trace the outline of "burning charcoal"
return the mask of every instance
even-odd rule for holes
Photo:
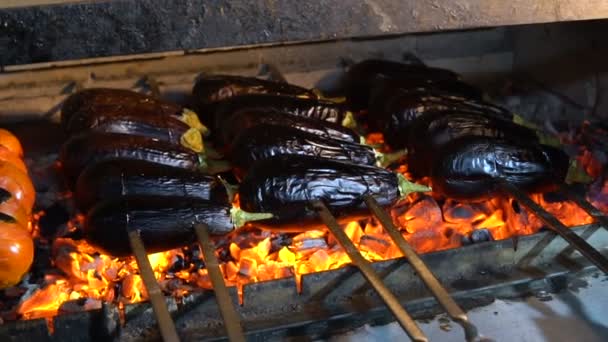
[[[568,201],[568,199],[565,195],[565,194],[557,192],[548,192],[543,194],[543,199],[548,203],[556,203],[561,202]]]
[[[178,254],[175,259],[177,259],[175,261],[169,269],[168,272],[170,273],[174,273],[182,270],[186,268],[187,268],[188,264],[184,261],[186,260]]]
[[[459,203],[449,200],[448,199],[443,207],[443,215],[446,222],[457,223],[468,222],[472,222],[477,213],[471,205]]]
[[[51,206],[44,210],[44,215],[40,217],[39,224],[41,236],[48,238],[53,236],[57,233],[58,229],[61,225],[65,225],[69,221],[70,217],[68,212],[65,207],[61,204],[57,202]]]
[[[296,252],[304,253],[307,251],[313,251],[319,249],[324,249],[328,248],[325,238],[321,237],[322,238],[312,238],[295,241],[294,240],[293,249]]]
[[[471,233],[470,238],[472,243],[477,243],[489,241],[493,241],[494,240],[491,233],[488,229],[476,229]]]
[[[388,250],[392,245],[390,241],[388,236],[380,235],[381,234],[368,235],[366,234],[361,237],[359,244],[360,249],[367,252],[371,252],[381,257],[385,256]]]
[[[425,229],[442,223],[442,215],[441,210],[436,201],[432,197],[426,196],[417,202],[408,209],[405,214],[398,217],[398,221],[401,227],[405,227],[408,232],[412,233],[420,229]]]
[[[99,300],[90,298],[79,298],[81,299],[72,300],[62,303],[58,310],[58,314],[72,313],[83,312],[93,310],[101,309],[103,303]]]
[[[271,237],[271,248],[268,254],[272,254],[280,250],[284,247],[289,246],[292,244],[293,239],[293,235],[289,234],[278,234]]]

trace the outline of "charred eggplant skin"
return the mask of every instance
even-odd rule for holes
[[[59,159],[64,174],[69,184],[73,185],[84,168],[90,164],[107,160],[139,160],[190,170],[196,170],[200,167],[199,156],[194,152],[184,147],[177,145],[168,145],[167,143],[140,136],[121,134],[114,134],[94,132],[90,132],[72,136],[61,148]]]
[[[230,212],[231,207],[228,203],[222,204],[179,197],[128,197],[101,202],[91,209],[86,216],[84,226],[84,235],[87,242],[105,253],[117,257],[132,255],[127,232],[132,229],[138,229],[148,253],[153,253],[180,247],[192,242],[194,238],[194,225],[198,223],[207,223],[212,235],[223,235],[229,233],[234,229],[231,219]]]
[[[296,116],[270,109],[245,109],[231,115],[229,119],[224,120],[222,126],[218,131],[216,137],[220,145],[224,145],[231,146],[234,142],[238,140],[239,136],[247,130],[258,125],[268,125],[292,128],[318,136],[327,139],[334,139],[358,144],[360,140],[359,135],[350,129],[334,123],[321,121],[304,117]]]
[[[403,88],[409,88],[423,86],[432,86],[438,88],[442,88],[453,89],[468,86],[460,81],[458,74],[444,69],[427,67],[423,65],[417,65],[405,64],[386,60],[370,59],[355,64],[350,67],[346,73],[343,82],[347,99],[351,110],[358,111],[366,109],[368,107],[373,89],[377,84],[378,80],[389,80],[396,86]]]
[[[100,115],[108,115],[112,113],[119,114],[129,114],[145,116],[165,116],[178,115],[183,111],[184,107],[154,97],[129,90],[108,88],[92,88],[79,91],[69,96],[62,105],[61,116],[61,126],[69,133],[78,132],[86,128],[88,122]]]
[[[242,170],[246,170],[249,166],[258,161],[282,155],[291,156],[310,156],[364,165],[375,165],[376,159],[374,150],[369,146],[332,139],[326,139],[313,134],[290,127],[267,125],[259,125],[249,129],[242,133],[229,154],[230,159],[235,166]]]
[[[337,124],[341,124],[348,113],[346,107],[343,105],[320,99],[267,94],[246,94],[239,96],[230,98],[217,103],[212,111],[201,112],[201,120],[209,126],[219,130],[225,120],[229,120],[234,113],[246,110],[272,110],[293,115]]]
[[[217,177],[210,176],[194,171],[161,165],[141,160],[109,160],[88,165],[79,176],[74,193],[75,202],[81,212],[85,212],[99,202],[118,199],[124,196],[130,196],[137,197],[141,196],[158,197],[190,198],[209,201],[216,203],[228,203],[227,191]]]
[[[269,212],[275,216],[271,219],[260,221],[252,224],[264,228],[293,230],[310,229],[310,225],[320,225],[317,212],[309,206],[311,200],[322,200],[338,218],[349,218],[368,215],[363,198],[367,195],[373,195],[382,206],[390,206],[399,199],[398,180],[396,175],[388,170],[371,166],[357,165],[319,158],[304,156],[280,156],[255,163],[250,169],[240,185],[240,205],[244,210]]]
[[[442,149],[438,154],[432,169],[431,178],[434,191],[451,198],[466,201],[477,201],[486,199],[497,194],[499,190],[500,182],[509,183],[530,192],[545,191],[549,190],[558,182],[564,179],[568,169],[568,158],[563,152],[550,147],[533,144],[517,143],[503,139],[479,137],[460,138]]]

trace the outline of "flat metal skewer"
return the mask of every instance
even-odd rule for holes
[[[547,226],[549,228],[560,236],[585,257],[605,273],[608,273],[608,260],[597,250],[574,232],[559,221],[556,217],[552,215],[539,205],[532,200],[528,195],[516,187],[507,183],[503,183],[502,186],[504,191],[512,196],[521,204],[529,209],[537,215]]]
[[[224,278],[219,267],[219,262],[215,254],[215,247],[209,236],[208,227],[206,224],[195,224],[195,231],[200,243],[205,263],[212,285],[214,289],[215,295],[229,340],[233,342],[245,342],[245,337],[242,328],[240,318],[236,311],[224,281]]]
[[[340,227],[336,220],[325,205],[320,201],[313,201],[312,205],[318,212],[322,220],[348,255],[354,265],[360,270],[364,277],[370,284],[382,299],[397,320],[397,321],[412,340],[417,341],[428,341],[428,339],[416,323],[382,281],[371,265],[360,253],[352,242]]]
[[[465,333],[465,337],[467,341],[474,341],[479,339],[478,329],[469,320],[467,315],[453,299],[420,257],[395,226],[392,220],[385,210],[381,208],[377,201],[371,196],[366,196],[364,200],[367,206],[382,225],[385,230],[401,251],[436,299],[454,321],[461,325]]]
[[[129,229],[128,232],[129,241],[134,255],[145,287],[149,296],[152,307],[158,322],[161,335],[164,342],[178,342],[180,341],[172,318],[167,307],[164,296],[155,278],[153,270],[147,256],[143,242],[141,239],[139,231]]]
[[[574,202],[599,223],[604,229],[608,229],[608,218],[605,213],[602,212],[594,206],[582,196],[578,194],[572,189],[566,185],[561,185],[560,189],[570,200]]]

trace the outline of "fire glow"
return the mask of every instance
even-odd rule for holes
[[[27,319],[53,316],[66,311],[65,305],[77,300],[86,308],[100,308],[102,302],[112,302],[121,305],[146,301],[147,295],[134,258],[119,259],[98,253],[84,241],[58,237],[50,242],[53,266],[61,272],[46,272],[43,286],[24,297],[15,309],[20,318]],[[536,233],[544,226],[537,217],[509,198],[499,197],[480,203],[461,203],[451,200],[436,199],[426,194],[410,196],[391,211],[391,215],[405,238],[419,254],[460,247],[466,244],[490,240],[499,240]],[[236,286],[242,303],[242,291],[245,284],[293,276],[299,289],[301,276],[305,274],[335,269],[349,264],[350,260],[328,231],[309,231],[298,234],[286,234],[252,229],[221,237],[216,241],[218,258],[222,262],[221,267],[227,286]],[[193,292],[212,288],[198,245],[194,244],[186,247],[148,255],[157,280],[165,293],[179,298]],[[365,258],[371,261],[379,261],[402,257],[401,253],[377,221],[369,220],[354,221],[344,225],[344,230]],[[549,202],[546,195],[534,194],[531,198],[569,227],[592,223],[593,219],[574,203],[559,199]],[[603,211],[608,210],[608,181],[587,199]],[[403,165],[397,171],[407,174],[407,166]],[[381,142],[381,136],[373,136],[371,140]],[[39,215],[34,216],[33,230],[37,229],[35,222]]]

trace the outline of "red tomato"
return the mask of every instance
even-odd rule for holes
[[[18,284],[22,277],[29,269],[33,261],[34,253],[34,246],[32,238],[25,228],[15,223],[0,222],[0,289]]]
[[[0,162],[0,188],[4,189],[9,192],[18,201],[28,214],[31,213],[36,195],[34,187],[28,175],[13,165],[7,162]]]
[[[23,157],[23,150],[21,145],[17,137],[13,135],[10,131],[0,128],[0,145],[4,146],[15,154],[19,157]]]

